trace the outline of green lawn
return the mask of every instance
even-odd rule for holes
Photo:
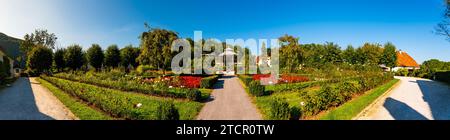
[[[369,105],[380,96],[382,95],[389,89],[399,81],[398,79],[394,79],[383,85],[369,91],[359,97],[348,102],[328,112],[319,118],[321,120],[349,120],[356,116],[357,115],[365,108]]]
[[[36,79],[41,83],[42,87],[43,86],[50,90],[63,104],[71,110],[71,112],[81,120],[109,120],[114,119],[108,115],[94,109],[90,107],[84,103],[73,97],[46,81],[39,78]]]

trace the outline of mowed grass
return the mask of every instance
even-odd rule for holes
[[[85,104],[86,103],[81,102],[77,99],[66,93],[60,89],[48,82],[39,78],[36,79],[41,83],[42,87],[43,86],[50,90],[65,106],[71,110],[71,112],[81,120],[112,120],[113,118],[108,115],[94,109]]]
[[[327,112],[318,119],[323,120],[349,120],[356,116],[357,115],[380,96],[382,95],[400,80],[398,79],[393,79],[387,83],[376,88],[368,91],[364,94],[328,112]]]

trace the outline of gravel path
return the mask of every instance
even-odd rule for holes
[[[202,109],[197,118],[197,119],[202,120],[261,120],[262,118],[261,114],[258,111],[255,105],[251,101],[250,97],[247,94],[245,90],[240,83],[238,78],[233,76],[225,76],[227,77],[220,78],[216,84],[215,83],[214,89],[211,95],[212,101],[207,102],[205,106]]]
[[[77,119],[50,91],[44,87],[39,84],[34,78],[27,78],[21,77],[10,87],[0,90],[0,120],[72,120]]]
[[[442,120],[442,119],[446,120],[450,119],[450,86],[443,83],[431,80],[418,78],[406,77],[395,77],[401,81],[397,87],[392,90],[386,98],[375,105],[370,111],[370,112],[358,119],[383,120]]]

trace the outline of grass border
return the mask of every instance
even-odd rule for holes
[[[88,105],[82,102],[68,94],[63,91],[50,83],[40,78],[36,77],[36,80],[41,83],[42,86],[46,88],[53,93],[53,95],[59,99],[71,112],[81,120],[112,120],[115,119],[106,114],[88,106]]]
[[[401,80],[398,79],[394,79],[380,86],[368,91],[364,94],[338,107],[328,111],[324,114],[319,117],[320,120],[351,120],[351,119],[359,114],[367,107],[384,94],[390,89],[397,83]]]

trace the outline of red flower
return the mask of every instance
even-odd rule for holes
[[[304,82],[309,81],[309,78],[302,76],[285,75],[282,75],[281,78],[280,82],[287,83],[293,83]]]
[[[257,74],[253,75],[253,80],[261,80],[261,78],[266,78],[270,77],[270,74]]]
[[[190,76],[181,76],[179,77],[180,79],[181,85],[186,87],[189,88],[199,88],[201,83],[202,77]]]

